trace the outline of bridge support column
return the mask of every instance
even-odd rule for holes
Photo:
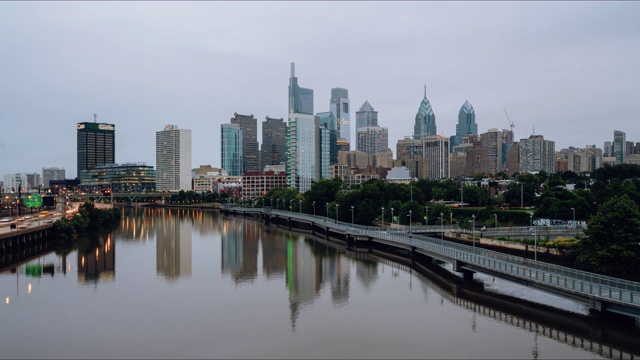
[[[461,268],[464,264],[464,263],[457,260],[454,260],[453,265],[453,269],[454,271],[459,272],[463,274],[463,280],[466,282],[471,282],[473,281],[473,277],[474,271],[473,271]]]

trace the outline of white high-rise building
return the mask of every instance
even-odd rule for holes
[[[171,191],[186,190],[191,190],[191,169],[192,165],[191,160],[191,129],[180,129],[175,125],[166,125],[162,131],[156,132],[156,189],[160,191],[166,190]]]

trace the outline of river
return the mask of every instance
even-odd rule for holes
[[[320,238],[270,226],[251,219],[221,215],[215,211],[127,208],[120,223],[111,233],[84,239],[77,248],[60,248],[34,257],[0,273],[0,291],[4,301],[0,309],[0,358],[327,358],[576,359],[638,357],[638,331],[593,321],[582,314],[581,306],[481,275],[486,292],[461,291],[457,294],[440,278],[387,259],[382,254],[356,253]],[[552,302],[564,311],[537,309],[516,301],[494,300],[492,294],[516,295],[546,303]]]

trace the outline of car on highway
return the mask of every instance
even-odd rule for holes
[[[0,223],[6,223],[11,221],[11,218],[6,217],[1,219],[0,218]]]

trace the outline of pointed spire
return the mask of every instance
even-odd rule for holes
[[[295,63],[291,62],[291,77],[295,77]]]
[[[426,82],[424,85],[424,98],[426,98]]]

